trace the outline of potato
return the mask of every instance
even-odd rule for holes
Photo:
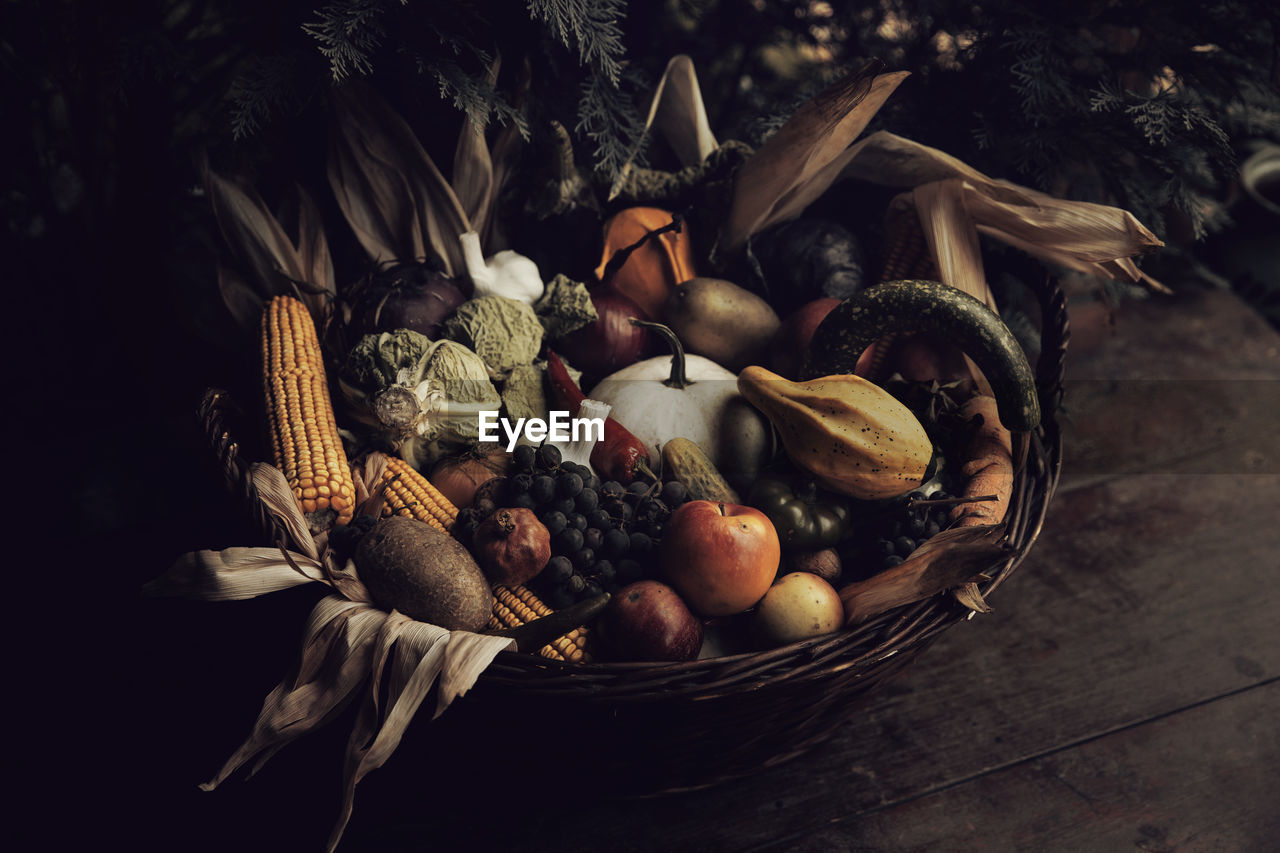
[[[433,624],[451,630],[480,631],[487,624],[493,603],[491,590],[480,569],[466,548],[450,536],[423,522],[403,517],[391,517],[378,522],[360,541],[354,559],[359,576],[377,606],[386,610],[395,609],[416,620]]]
[[[780,320],[770,305],[760,297],[726,280],[697,276],[677,286],[664,305],[663,316],[667,324],[677,334],[687,351],[701,355],[734,372],[750,364],[764,363],[768,347],[780,325]]]
[[[840,629],[844,622],[843,606],[838,593],[831,585],[817,575],[807,572],[793,572],[782,577],[769,590],[757,606],[753,627],[758,640],[766,646],[778,646],[831,633]]]

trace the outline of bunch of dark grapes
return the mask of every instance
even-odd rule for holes
[[[482,489],[474,506],[460,512],[453,532],[465,545],[478,523],[499,506],[531,508],[551,535],[552,557],[544,571],[529,585],[551,608],[560,609],[603,591],[611,592],[654,573],[663,526],[673,511],[689,499],[687,490],[681,483],[650,484],[638,481],[626,487],[615,481],[602,482],[588,467],[563,460],[557,447],[521,445],[515,449],[509,477],[487,492]]]
[[[911,504],[915,501],[925,500],[926,496],[920,492],[912,492],[906,496],[903,510],[899,513],[888,516],[871,533],[872,538],[870,555],[879,570],[889,569],[901,564],[920,545],[946,528],[950,522],[949,514],[954,506],[950,504]],[[948,493],[939,491],[928,496],[927,500],[943,500],[951,497]]]

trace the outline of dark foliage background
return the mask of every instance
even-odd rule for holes
[[[220,240],[192,163],[204,151],[221,170],[247,175],[270,201],[300,181],[325,205],[341,277],[361,268],[323,180],[328,87],[335,81],[365,76],[407,116],[438,163],[448,163],[461,121],[521,127],[531,151],[545,150],[554,120],[569,130],[578,164],[603,189],[634,143],[652,86],[672,54],[692,55],[717,137],[757,144],[824,83],[873,56],[913,73],[875,124],[939,147],[990,173],[1063,195],[1126,206],[1170,245],[1146,267],[1175,287],[1232,287],[1280,323],[1277,270],[1245,262],[1272,225],[1240,202],[1237,165],[1260,141],[1280,142],[1280,8],[1266,2],[1094,2],[1048,5],[1002,0],[888,0],[863,4],[746,0],[480,0],[463,4],[438,0],[124,0],[108,3],[6,1],[0,7],[0,164],[0,238],[4,244],[10,383],[10,448],[36,529],[37,555],[21,565],[35,603],[54,602],[88,618],[63,654],[97,659],[82,669],[92,700],[63,709],[34,707],[37,722],[57,731],[27,781],[27,792],[81,803],[80,819],[44,827],[50,835],[101,835],[113,825],[139,849],[219,849],[235,829],[217,825],[191,832],[223,808],[263,816],[248,794],[199,795],[193,776],[210,775],[247,730],[260,699],[288,665],[292,649],[278,635],[293,636],[312,600],[303,591],[276,602],[204,606],[142,601],[136,589],[183,551],[252,541],[245,519],[221,488],[192,414],[208,383],[255,388],[256,363],[218,299],[213,272]],[[282,772],[337,774],[302,757]],[[644,154],[656,167],[669,163],[669,154],[651,143]],[[503,71],[492,88],[483,75],[498,54]],[[525,62],[532,71],[529,91],[518,89]],[[307,807],[309,822],[333,807]]]

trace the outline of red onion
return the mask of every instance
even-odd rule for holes
[[[418,332],[433,340],[438,336],[442,325],[467,298],[454,280],[422,264],[404,263],[380,271],[367,280],[357,297],[354,306],[352,324],[356,333],[362,335],[405,328]]]
[[[565,357],[573,367],[583,370],[589,377],[600,379],[639,360],[647,351],[649,340],[648,329],[630,324],[631,318],[644,319],[645,315],[636,302],[621,292],[608,287],[595,287],[590,294],[599,318],[592,324],[569,334],[555,343],[556,351]]]

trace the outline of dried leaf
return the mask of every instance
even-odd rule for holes
[[[219,264],[217,270],[219,290],[222,300],[238,327],[247,332],[258,328],[264,307],[264,299],[236,272]]]
[[[311,288],[310,292],[304,291],[301,295],[313,317],[320,317],[336,297],[336,284],[331,255],[327,243],[321,212],[310,195],[299,184],[295,189],[298,198],[296,230],[298,242],[296,251],[303,274],[303,279]]]
[[[366,505],[373,497],[380,497],[383,480],[389,461],[386,455],[376,450],[366,454],[361,463],[352,467],[354,483],[356,490],[356,515],[368,514],[377,517],[381,510],[381,500],[376,508]]]
[[[839,592],[844,605],[846,625],[851,626],[891,609],[930,597],[951,588],[982,579],[983,573],[992,568],[1006,553],[1001,543],[1005,535],[1005,526],[1000,524],[943,531],[915,550],[905,562],[868,579],[846,585]]]
[[[986,603],[977,584],[973,583],[967,583],[952,592],[957,601],[972,611],[979,613],[987,613],[992,612],[992,608]]]
[[[336,124],[330,158],[330,180],[342,210],[373,260],[406,260],[424,256],[428,247],[442,261],[447,275],[461,274],[465,268],[458,236],[473,229],[452,188],[441,174],[406,122],[367,86],[353,84],[334,90]]]
[[[794,215],[796,205],[785,203],[788,198],[795,199],[797,190],[813,179],[829,183],[836,177],[828,168],[854,141],[908,73],[877,74],[881,64],[873,62],[833,84],[800,108],[740,169],[735,180],[733,202],[720,239],[720,251],[735,251],[752,235],[780,221],[784,212]]]
[[[257,462],[250,467],[251,479],[261,501],[288,537],[286,545],[297,549],[314,561],[319,561],[319,552],[297,498],[280,470],[267,463]]]
[[[994,180],[942,151],[881,131],[855,144],[842,176],[890,186],[915,187],[917,206],[928,236],[941,252],[935,259],[951,268],[950,275],[958,281],[974,280],[976,261],[964,259],[972,253],[970,228],[1020,249],[1045,262],[1109,278],[1141,282],[1158,291],[1166,288],[1140,271],[1130,258],[1158,249],[1163,243],[1127,211],[1109,206],[1060,199],[1004,181]],[[958,230],[951,227],[963,217],[971,224]],[[928,190],[921,189],[941,181],[943,186]],[[948,239],[941,233],[949,229],[956,232]]]
[[[506,650],[517,650],[517,645],[514,639],[456,631],[451,634],[449,643],[445,650],[445,665],[441,676],[438,705],[433,719],[443,713],[454,699],[466,693],[490,664],[499,652]]]
[[[975,297],[991,308],[995,309],[995,299],[986,281],[977,230],[965,204],[964,183],[955,179],[924,184],[915,188],[913,195],[918,216],[929,249],[938,267],[941,281]]]
[[[692,60],[686,55],[677,55],[670,60],[655,89],[642,133],[620,169],[608,197],[611,202],[619,195],[628,180],[640,151],[654,126],[671,147],[682,166],[689,167],[699,164],[719,146],[711,129]]]
[[[337,596],[328,596],[317,603],[308,620],[296,671],[284,679],[266,698],[250,735],[210,781],[199,786],[205,790],[213,790],[240,767],[256,757],[251,777],[284,745],[318,728],[338,714],[353,696],[358,686],[368,678],[374,639],[388,614],[362,604],[347,601]]]
[[[253,188],[240,186],[214,172],[206,163],[203,167],[205,189],[224,237],[232,250],[245,265],[252,285],[260,295],[268,296],[291,291],[289,281],[305,281],[306,277],[295,248],[285,232]]]
[[[669,62],[655,95],[655,103],[650,113],[649,122],[655,123],[683,166],[699,165],[719,145],[711,129],[692,60],[687,55],[678,55]]]
[[[425,249],[403,179],[392,170],[365,153],[362,161],[355,151],[363,151],[363,145],[358,137],[342,139],[343,131],[339,130],[332,134],[327,170],[329,181],[339,206],[358,241],[375,264],[389,263],[401,259],[425,257]]]
[[[463,120],[455,150],[451,185],[461,207],[471,225],[478,233],[483,234],[487,229],[491,208],[494,173],[484,128],[469,120]],[[501,63],[499,58],[495,58],[488,71],[487,82],[491,88],[495,86]]]
[[[367,589],[359,579],[354,561],[349,559],[342,569],[334,568],[332,555],[328,555],[329,563],[329,573],[332,587],[340,594],[347,599],[356,602],[368,604],[373,604],[372,598]]]
[[[186,554],[178,558],[165,574],[144,585],[144,593],[156,596],[177,596],[212,601],[239,600],[247,599],[314,581],[328,581],[324,568],[318,560],[296,552],[285,554],[279,548],[259,547],[233,547],[221,551],[203,550]]]
[[[343,796],[338,817],[329,839],[328,850],[336,848],[353,809],[355,788],[368,773],[384,764],[399,744],[405,730],[443,668],[445,647],[449,640],[449,631],[437,626],[418,623],[395,610],[386,617],[378,633],[370,665],[374,676],[349,740],[344,765]],[[397,667],[411,667],[412,673],[406,680],[394,679],[389,692],[385,714],[379,707],[382,677],[393,649],[402,660]],[[398,644],[402,634],[410,633],[415,643]]]

